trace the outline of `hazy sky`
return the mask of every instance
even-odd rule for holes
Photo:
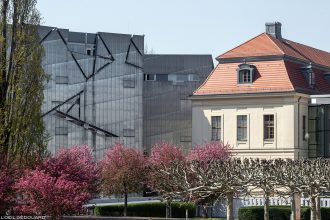
[[[264,23],[271,21],[280,21],[282,25],[282,37],[324,50],[330,51],[330,0],[197,0],[74,0],[38,0],[38,6],[43,18],[43,25],[59,27],[81,32],[104,32],[138,34],[145,34],[145,43],[157,53],[172,54],[210,54],[214,57],[265,31]]]

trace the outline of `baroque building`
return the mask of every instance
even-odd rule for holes
[[[233,154],[240,157],[276,158],[329,157],[330,153],[330,141],[329,126],[330,116],[329,112],[330,74],[330,53],[283,38],[281,32],[281,23],[280,22],[266,23],[266,32],[259,35],[217,57],[218,64],[205,81],[194,93],[192,97],[192,144],[198,144],[212,140],[220,140],[233,146]]]

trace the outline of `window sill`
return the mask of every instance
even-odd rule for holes
[[[250,86],[254,83],[250,82],[252,83],[237,83],[237,86],[241,86],[246,85]]]
[[[247,142],[247,140],[237,140],[237,144],[246,144]]]
[[[266,139],[268,140],[264,140],[264,144],[270,144],[274,143],[274,139]]]

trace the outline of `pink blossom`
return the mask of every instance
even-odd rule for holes
[[[126,147],[122,144],[114,144],[105,154],[104,158],[101,162],[102,166],[102,177],[103,185],[102,187],[106,194],[123,194],[136,192],[137,190],[141,189],[143,183],[145,164],[145,159],[143,153],[133,148]]]
[[[219,141],[214,141],[207,143],[199,145],[198,145],[193,149],[192,149],[187,157],[187,159],[191,161],[195,160],[204,161],[217,160],[228,159],[231,155],[231,146],[228,144],[224,145],[223,142]]]
[[[168,164],[176,160],[181,161],[185,160],[185,157],[182,148],[174,144],[166,142],[161,142],[154,145],[151,150],[151,154],[149,159],[149,163],[154,166],[156,166],[162,164]]]
[[[47,158],[43,163],[39,165],[33,170],[26,170],[25,174],[19,179],[15,185],[16,190],[21,196],[16,207],[16,211],[26,214],[49,215],[54,217],[58,217],[64,214],[69,214],[81,211],[83,206],[92,196],[96,188],[96,184],[99,177],[98,169],[96,164],[93,160],[92,152],[88,146],[74,146],[67,149],[62,149],[58,154],[53,157]]]

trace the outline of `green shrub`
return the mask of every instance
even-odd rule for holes
[[[244,207],[240,208],[238,214],[239,220],[258,220],[263,219],[264,213],[264,207],[262,206],[253,206],[249,207]],[[269,214],[270,220],[290,220],[291,208],[290,206],[270,206],[269,210]],[[310,209],[307,207],[301,207],[301,220],[309,220],[310,218]]]
[[[142,203],[128,204],[127,214],[128,216],[149,217],[165,217],[166,213],[166,204],[159,202],[152,202],[148,203]],[[188,210],[188,214],[190,218],[195,217],[196,205],[192,203],[176,202],[171,203],[172,211],[172,218],[185,218],[185,213],[186,207]],[[94,211],[95,215],[100,216],[123,216],[124,207],[123,203],[119,205],[96,206]]]

